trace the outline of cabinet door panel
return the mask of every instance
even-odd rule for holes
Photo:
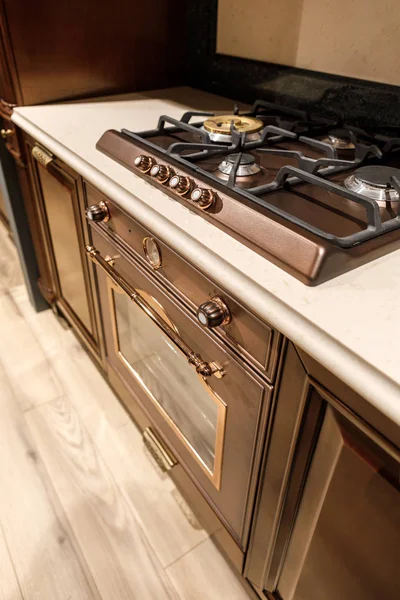
[[[380,598],[387,600],[397,600],[400,596],[400,585],[398,575],[400,555],[400,493],[394,482],[399,476],[399,466],[392,458],[357,431],[347,427],[347,422],[328,406],[308,477],[303,496],[277,589],[284,600],[352,600],[358,598],[365,600]]]
[[[293,345],[289,343],[286,350],[276,396],[273,419],[266,448],[251,540],[245,571],[248,578],[261,597],[280,600],[375,600],[379,598],[393,600],[400,598],[400,579],[397,574],[400,560],[400,445],[390,441],[347,406],[346,393],[338,399],[320,386],[306,370]],[[361,412],[364,400],[359,398]]]
[[[91,331],[91,323],[89,309],[89,304],[80,249],[81,244],[78,235],[74,211],[75,182],[63,179],[56,172],[50,172],[39,164],[38,172],[47,218],[58,276],[61,296],[84,325],[88,331]]]

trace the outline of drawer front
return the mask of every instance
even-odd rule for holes
[[[228,324],[217,327],[212,330],[227,343],[246,360],[250,362],[266,376],[269,380],[273,380],[280,344],[280,334],[264,323],[210,279],[157,238],[156,241],[160,249],[162,258],[161,266],[154,271],[157,279],[172,288],[194,312],[201,305],[215,296],[221,297],[229,308],[231,315],[231,320]],[[126,243],[140,261],[152,268],[146,258],[143,246],[143,240],[148,237],[152,237],[152,233],[142,226],[89,184],[85,184],[87,204],[91,206],[103,201],[107,203],[111,217],[104,225],[110,233],[117,235],[119,239]]]
[[[272,388],[260,378],[246,370],[235,357],[201,326],[178,300],[155,281],[154,276],[125,254],[122,247],[113,244],[95,227],[92,233],[105,336],[107,360],[129,388],[160,435],[209,501],[238,542],[244,548],[248,531],[248,505],[252,501],[262,436]],[[188,357],[188,347],[190,356],[197,356],[201,365],[200,370]],[[211,374],[204,371],[204,364],[220,369]],[[172,329],[173,335],[165,333],[165,322]]]

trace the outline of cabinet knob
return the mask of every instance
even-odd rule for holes
[[[4,139],[6,139],[14,134],[14,130],[10,129],[1,129],[0,132],[1,137]]]
[[[199,306],[197,313],[197,318],[202,325],[211,328],[228,324],[231,320],[231,314],[229,309],[221,297],[217,296]]]
[[[95,222],[107,222],[110,218],[110,213],[108,208],[105,202],[102,201],[97,204],[91,206],[87,209],[86,214],[88,220]]]

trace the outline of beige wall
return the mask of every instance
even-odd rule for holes
[[[326,72],[400,85],[400,0],[219,0],[217,49],[219,53],[278,63]]]

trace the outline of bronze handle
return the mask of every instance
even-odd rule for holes
[[[180,350],[186,357],[189,363],[194,366],[196,372],[205,378],[214,375],[218,378],[222,378],[225,374],[223,368],[215,362],[207,362],[202,359],[200,355],[194,352],[179,335],[153,308],[134,288],[124,280],[106,259],[102,257],[100,253],[95,247],[88,245],[86,248],[86,252],[93,262],[99,266],[113,282],[116,285],[124,291],[147,315],[168,337]]]
[[[1,129],[0,132],[1,137],[4,139],[6,139],[14,134],[14,130],[12,129]]]

